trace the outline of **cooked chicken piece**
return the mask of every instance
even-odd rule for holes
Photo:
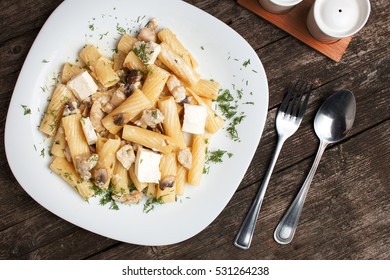
[[[130,204],[137,204],[142,200],[144,196],[142,192],[135,190],[128,194],[118,194],[112,195],[112,199],[118,202]]]
[[[99,133],[105,130],[104,126],[102,124],[102,120],[105,115],[105,114],[102,110],[100,101],[96,100],[92,105],[92,106],[90,110],[90,119],[95,131]]]
[[[167,81],[167,86],[172,95],[177,103],[183,103],[186,99],[187,98],[185,89],[175,75],[170,75],[170,76]]]
[[[123,102],[126,98],[126,96],[124,92],[124,89],[120,88],[118,88],[113,94],[109,102],[103,107],[103,111],[106,113],[110,113],[111,112]]]
[[[117,160],[122,164],[125,169],[129,170],[130,166],[135,162],[135,155],[133,146],[129,144],[127,144],[123,146],[117,151],[116,156]]]
[[[147,25],[143,28],[141,29],[137,37],[137,38],[139,41],[152,42],[156,42],[157,40],[157,36],[155,31],[158,26],[155,18],[153,18],[153,19],[149,21]]]
[[[162,123],[164,119],[164,115],[162,114],[160,110],[156,109],[148,109],[144,110],[141,118],[134,123],[139,126],[144,128],[148,127],[152,128],[156,128],[156,126],[160,123]]]
[[[178,161],[182,166],[188,170],[191,168],[192,164],[192,154],[189,148],[182,148],[184,149],[180,149],[177,156]]]
[[[97,163],[99,158],[97,154],[93,154],[91,155],[88,154],[84,155],[80,155],[75,157],[76,170],[84,180],[88,180],[91,179],[91,175],[92,176],[90,171],[95,167]]]

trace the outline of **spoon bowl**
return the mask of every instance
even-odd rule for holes
[[[331,143],[335,143],[343,140],[351,129],[355,118],[356,110],[356,103],[354,95],[351,91],[343,89],[335,92],[335,93],[328,97],[319,109],[314,120],[314,126],[315,132],[320,141],[319,147],[314,161],[310,171],[298,194],[276,228],[274,234],[275,241],[281,244],[287,244],[291,242],[295,233],[303,207],[304,202],[311,183],[323,153],[327,145]]]
[[[335,143],[343,140],[352,127],[354,121],[356,110],[356,102],[353,94],[351,91],[343,89],[336,92],[329,97],[327,99],[318,110],[314,122],[314,129],[319,139],[327,142],[328,143]]]

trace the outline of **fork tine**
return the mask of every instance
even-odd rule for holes
[[[294,96],[296,89],[300,86],[299,84],[303,82],[302,80],[298,80],[293,86],[291,86],[288,92],[288,93],[285,98],[284,98],[282,103],[279,109],[282,112],[286,112],[288,108],[289,104],[290,106],[290,101],[293,100],[293,94]]]
[[[307,85],[305,81],[301,80],[299,80],[300,84],[297,83],[297,88],[296,86],[294,90],[294,94],[293,98],[290,103],[286,112],[286,114],[291,116],[295,116],[296,112],[296,108],[298,107],[300,103],[301,97]]]
[[[292,113],[290,114],[294,117],[299,117],[299,112],[302,112],[302,117],[306,108],[308,97],[312,88],[312,85],[305,82],[303,87],[299,89],[299,90],[298,94],[296,98],[297,101],[294,104],[294,108]],[[302,105],[302,99],[305,95],[305,98]],[[302,111],[300,110],[303,109]]]
[[[305,97],[301,107],[300,108],[298,113],[297,118],[302,118],[307,106],[310,94],[311,94],[313,87],[313,86],[311,83],[307,88],[306,92],[305,93]]]

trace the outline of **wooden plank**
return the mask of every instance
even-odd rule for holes
[[[387,165],[381,163],[389,160],[388,126],[389,114],[387,97],[389,90],[390,58],[387,46],[390,42],[388,17],[389,1],[381,0],[372,2],[372,14],[367,25],[355,36],[340,62],[336,64],[274,26],[230,0],[199,0],[195,5],[214,15],[235,29],[255,48],[265,67],[270,87],[270,108],[265,130],[256,154],[239,190],[217,220],[195,237],[175,245],[158,247],[146,247],[121,243],[86,231],[68,223],[48,212],[29,197],[15,180],[7,164],[4,148],[4,126],[7,109],[0,112],[0,210],[0,258],[37,259],[208,259],[319,259],[323,258],[338,259],[360,258],[389,259],[389,177]],[[317,142],[311,126],[315,111],[321,103],[335,88],[351,88],[357,96],[358,114],[353,130],[348,140],[327,150],[311,189],[294,243],[287,246],[279,246],[272,240],[273,229],[297,191],[311,165]],[[233,247],[232,243],[236,232],[257,190],[257,184],[264,175],[274,148],[276,139],[273,119],[289,82],[302,77],[316,82],[319,87],[315,97],[311,99],[308,112],[301,127],[291,140],[295,149],[283,149],[268,190],[252,249],[244,252]],[[7,108],[18,73],[34,36],[49,14],[61,1],[23,1],[1,1],[0,12],[5,28],[0,36],[0,78],[0,106]],[[19,11],[21,7],[30,5],[33,12]]]
[[[233,247],[234,237],[245,214],[257,191],[257,184],[242,190],[236,194],[222,213],[207,229],[190,239],[175,245],[158,247],[151,257],[149,247],[137,247],[127,244],[122,244],[94,256],[94,259],[249,259],[373,259],[389,259],[390,227],[388,227],[388,215],[390,207],[387,202],[390,198],[389,186],[390,180],[381,164],[390,161],[390,149],[380,155],[376,153],[378,146],[388,145],[390,134],[390,121],[387,121],[350,140],[326,150],[312,184],[295,238],[291,244],[283,246],[276,243],[273,239],[273,231],[282,215],[297,192],[309,169],[313,158],[309,158],[299,163],[294,167],[278,172],[270,183],[253,240],[251,249],[245,251]]]

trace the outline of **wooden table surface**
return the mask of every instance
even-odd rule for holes
[[[56,216],[35,202],[16,181],[7,162],[3,140],[7,111],[16,81],[25,58],[41,27],[52,12],[63,1],[57,0],[2,0],[0,4],[0,102],[2,109],[0,113],[0,259],[390,259],[390,253],[390,112],[389,108],[390,76],[390,19],[388,15],[390,4],[388,0],[371,0],[372,11],[367,24],[352,40],[341,61],[336,63],[242,7],[232,0],[192,0],[186,1],[209,13],[224,22],[244,37],[258,54],[265,68],[269,84],[269,108],[264,131],[252,162],[235,194],[220,215],[204,230],[190,239],[174,245],[155,247],[138,246],[119,242],[84,230]],[[294,240],[290,245],[279,245],[273,239],[273,232],[279,220],[299,190],[312,163],[319,143],[314,133],[312,123],[316,110],[335,89],[349,88],[355,94],[357,102],[357,113],[353,129],[344,141],[328,147],[319,166],[308,195]],[[300,78],[314,82],[316,87],[303,122],[297,133],[287,141],[288,147],[282,150],[268,188],[251,247],[246,251],[235,248],[233,242],[236,233],[264,176],[276,144],[275,115],[290,82]]]

